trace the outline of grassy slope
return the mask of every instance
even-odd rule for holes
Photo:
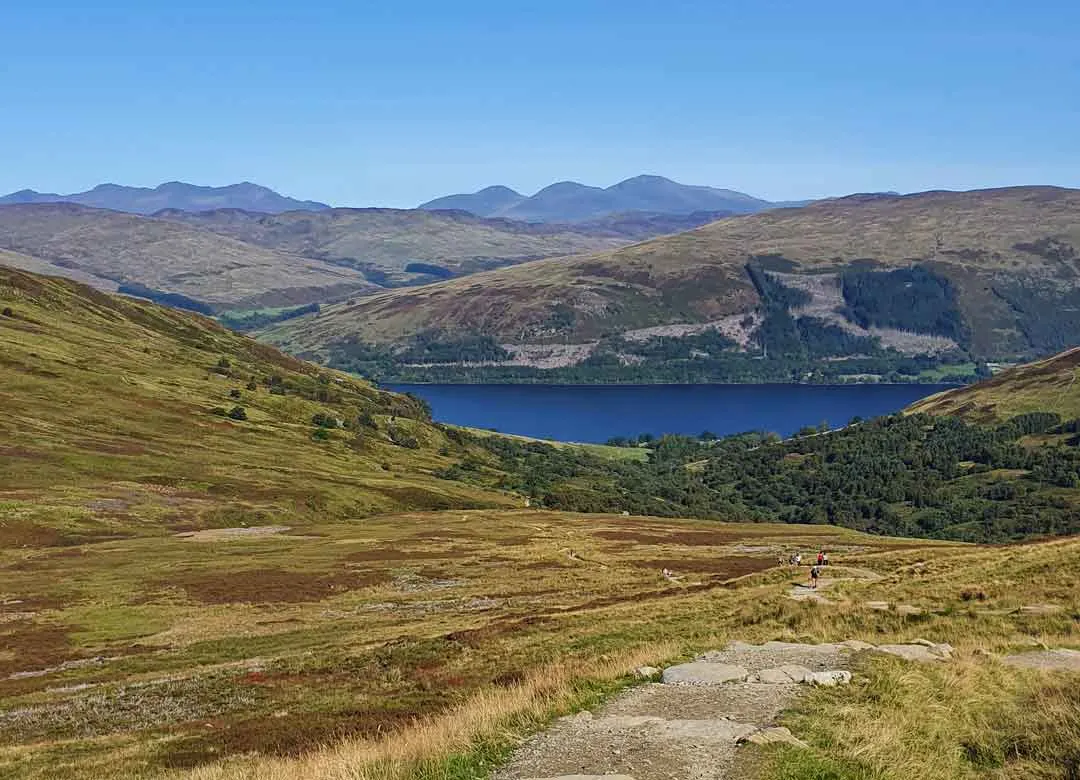
[[[1020,414],[1039,411],[1059,413],[1066,420],[1080,417],[1080,393],[1074,392],[1080,361],[1080,347],[1058,354],[1047,359],[1005,370],[988,380],[969,386],[933,395],[914,404],[909,411],[937,414],[954,414],[978,421],[1004,419]]]
[[[95,292],[66,281],[0,268],[0,304],[13,310],[15,317],[0,317],[0,358],[5,376],[0,395],[5,413],[0,419],[5,467],[3,485],[7,521],[3,536],[11,544],[33,544],[34,536],[60,534],[56,540],[148,533],[288,515],[290,524],[306,518],[356,516],[392,509],[507,504],[511,499],[435,479],[429,472],[454,462],[454,456],[438,454],[446,443],[439,431],[420,419],[404,398],[376,390],[355,378],[320,370],[229,331],[204,318]],[[322,410],[347,421],[369,412],[378,426],[334,431],[327,442],[312,441],[311,417]],[[249,420],[237,421],[210,414],[211,408],[245,406]],[[391,429],[417,439],[419,449],[397,446],[389,440]],[[270,394],[266,382],[280,376],[286,395]],[[212,370],[223,357],[231,366],[222,373]]]
[[[0,247],[36,257],[57,265],[117,281],[131,281],[216,304],[245,306],[263,303],[304,303],[331,295],[371,288],[359,272],[280,251],[259,247],[188,226],[151,218],[67,204],[0,205]]]
[[[1035,187],[956,193],[929,193],[905,197],[847,198],[719,221],[698,229],[599,254],[548,260],[429,286],[374,296],[354,304],[329,307],[320,316],[293,321],[267,333],[269,339],[300,351],[313,350],[354,334],[370,341],[394,341],[427,328],[490,333],[506,341],[542,340],[552,336],[549,320],[556,304],[568,305],[578,313],[573,329],[558,333],[559,340],[584,340],[606,332],[678,322],[701,322],[752,311],[758,298],[743,267],[752,255],[780,255],[798,264],[798,272],[833,271],[857,260],[871,259],[884,267],[906,267],[916,260],[929,263],[961,287],[960,307],[976,331],[975,346],[979,349],[1016,340],[1014,311],[989,291],[989,282],[999,275],[1061,285],[1076,276],[1075,262],[1059,262],[1014,248],[1017,243],[1056,237],[1073,246],[1080,246],[1080,191]]]

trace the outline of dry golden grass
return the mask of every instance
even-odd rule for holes
[[[348,740],[300,758],[291,760],[255,760],[232,765],[221,764],[173,776],[187,780],[294,780],[298,778],[318,778],[322,780],[409,780],[421,773],[438,772],[435,761],[448,755],[468,753],[484,742],[496,744],[513,739],[523,727],[542,725],[552,714],[564,711],[581,699],[574,687],[584,682],[610,683],[625,677],[636,667],[648,663],[659,663],[675,655],[679,649],[675,643],[655,643],[596,659],[550,664],[530,672],[524,681],[505,687],[481,691],[448,713],[422,721],[386,738],[375,740]]]

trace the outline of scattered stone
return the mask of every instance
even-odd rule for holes
[[[869,601],[865,602],[865,606],[872,610],[881,611],[887,611],[891,608],[889,602],[877,601]]]
[[[847,640],[839,644],[854,651],[863,651],[875,649],[875,645],[861,640]]]
[[[924,610],[920,607],[904,604],[896,606],[896,613],[903,616],[918,615],[922,614]]]
[[[849,684],[852,678],[851,672],[844,670],[832,670],[834,671],[818,672],[811,673],[805,681],[811,684],[824,687],[833,687],[843,684]]]
[[[759,730],[745,737],[738,740],[738,744],[753,744],[762,745],[779,743],[801,748],[808,748],[807,744],[797,738],[785,727],[767,727]]]
[[[698,685],[709,685],[722,684],[728,682],[742,682],[750,675],[746,668],[724,663],[704,661],[697,661],[667,668],[663,671],[662,680],[664,684]]]
[[[931,642],[928,640],[920,638],[916,638],[918,639],[911,640],[910,644],[915,644],[920,645],[924,647],[931,648],[935,647],[935,643]]]
[[[945,660],[951,656],[953,648],[947,644],[935,645],[929,647],[919,644],[889,644],[877,646],[876,651],[894,655],[910,661],[924,662]]]
[[[776,684],[802,683],[815,673],[806,667],[798,665],[786,665],[781,667],[761,670],[758,674],[759,681],[763,683]]]
[[[1010,666],[1023,668],[1040,669],[1054,671],[1080,672],[1080,651],[1064,649],[1036,651],[1002,657],[1002,662]]]
[[[636,780],[632,777],[627,775],[608,774],[602,775],[563,775],[555,777],[545,778],[537,778],[531,780]]]
[[[660,674],[661,674],[662,670],[656,667],[650,666],[641,666],[634,670],[635,676],[640,679],[650,679],[655,677]]]

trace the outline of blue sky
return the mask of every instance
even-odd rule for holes
[[[344,205],[411,206],[432,197],[502,182],[527,193],[564,178],[605,186],[637,173],[656,173],[689,183],[729,187],[776,200],[879,190],[959,189],[1028,183],[1080,186],[1080,4],[1063,0],[754,1],[482,2],[345,2],[101,0],[94,2],[11,2],[0,21],[0,193],[22,188],[68,192],[106,181],[147,186],[175,178],[210,185],[250,179],[292,195]]]

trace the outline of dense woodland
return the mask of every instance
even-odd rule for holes
[[[880,534],[997,542],[1037,535],[1080,533],[1080,421],[1062,422],[1056,414],[1023,415],[997,427],[977,426],[957,419],[899,415],[853,424],[841,430],[825,433],[807,430],[786,442],[765,434],[749,433],[722,438],[671,436],[651,438],[648,462],[599,458],[579,450],[496,437],[476,437],[474,442],[495,460],[472,456],[441,474],[448,479],[489,482],[524,493],[546,507],[575,511],[608,512],[798,523],[829,523]],[[1034,440],[1046,440],[1041,446],[1031,446]],[[469,436],[454,429],[457,439]]]

